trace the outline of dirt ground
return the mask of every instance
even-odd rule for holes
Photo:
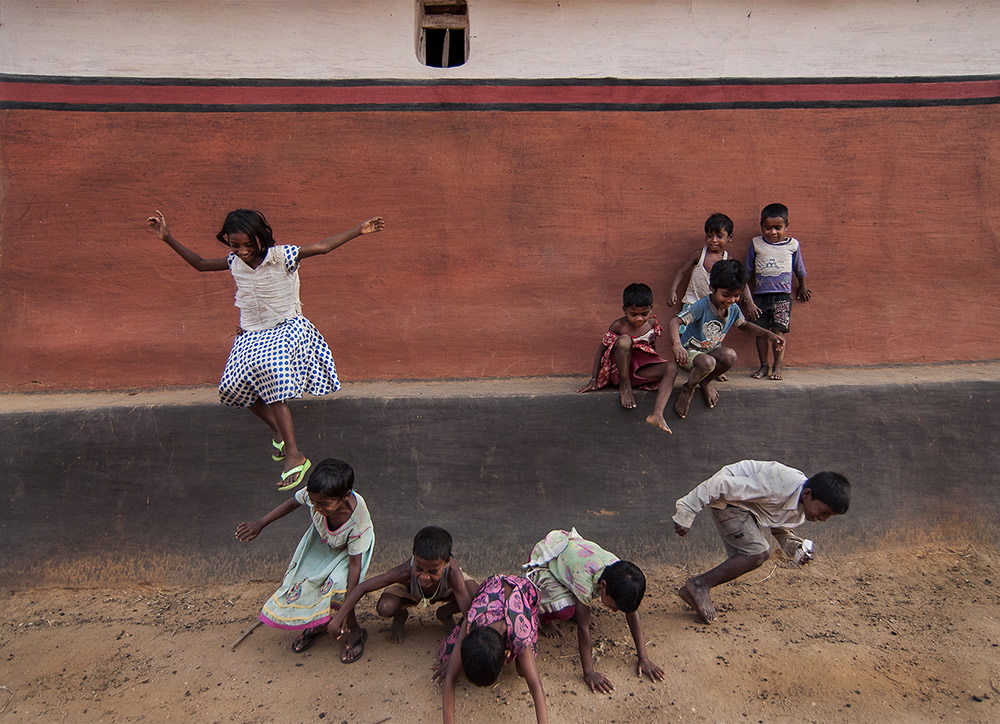
[[[539,641],[539,661],[551,722],[882,722],[943,721],[989,722],[1000,718],[1000,552],[988,546],[929,544],[921,548],[897,545],[874,553],[818,560],[801,570],[777,560],[714,592],[720,620],[710,626],[701,625],[673,592],[691,572],[675,565],[646,571],[650,586],[640,611],[651,656],[668,674],[662,684],[636,679],[632,644],[622,615],[595,609],[595,666],[617,685],[611,696],[591,693],[581,681],[573,624],[563,624],[564,637]],[[134,586],[120,588],[3,590],[0,598],[0,721],[196,721],[215,722],[324,721],[365,724],[439,721],[440,696],[430,677],[434,653],[445,631],[429,611],[418,611],[407,626],[407,640],[401,646],[387,642],[388,623],[374,617],[372,597],[358,608],[370,636],[364,658],[348,667],[340,663],[329,636],[301,655],[289,650],[294,633],[259,627],[234,650],[231,646],[250,625],[274,582],[255,582],[244,585],[173,588]],[[457,719],[469,722],[535,721],[526,687],[509,665],[494,688],[479,689],[461,680],[457,696]]]

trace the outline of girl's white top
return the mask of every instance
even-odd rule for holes
[[[240,325],[244,331],[258,331],[272,328],[286,320],[301,315],[301,303],[299,297],[298,256],[300,247],[291,245],[282,245],[269,248],[264,259],[255,270],[232,252],[226,259],[237,286],[235,305],[241,310]]]

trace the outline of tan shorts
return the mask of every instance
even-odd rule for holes
[[[769,530],[759,524],[749,511],[735,506],[728,506],[722,509],[711,508],[711,513],[727,551],[728,556],[739,555],[753,556],[770,550]]]

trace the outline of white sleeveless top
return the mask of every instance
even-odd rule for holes
[[[241,310],[240,325],[244,331],[258,331],[272,328],[286,320],[301,315],[301,303],[299,297],[298,256],[300,247],[291,245],[282,245],[269,248],[264,259],[255,270],[233,253],[228,254],[227,262],[237,286],[235,305]]]
[[[704,262],[707,251],[707,245],[702,250],[698,263],[692,270],[690,280],[686,291],[682,300],[682,304],[692,304],[711,293],[709,272],[704,269]],[[728,259],[728,252],[723,251],[723,259]]]

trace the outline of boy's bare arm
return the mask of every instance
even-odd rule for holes
[[[593,692],[609,693],[614,690],[614,686],[608,678],[602,674],[594,671],[592,653],[592,643],[590,635],[590,626],[591,614],[590,607],[575,599],[575,618],[577,626],[579,654],[585,682]]]
[[[409,561],[408,561],[384,573],[367,579],[349,590],[342,605],[336,614],[331,620],[330,627],[337,634],[344,633],[342,627],[347,615],[366,594],[386,587],[395,583],[401,583],[408,582],[410,572]]]
[[[665,672],[658,666],[649,660],[641,627],[637,610],[625,615],[636,649],[638,662],[637,669],[637,673],[640,678],[644,675],[649,677],[653,681],[662,681],[665,677]]]
[[[692,269],[699,262],[701,255],[701,249],[694,252],[677,271],[671,283],[667,296],[667,307],[674,307],[677,303],[677,291],[684,275]]]
[[[743,308],[744,314],[750,321],[754,321],[760,316],[761,312],[760,308],[754,303],[750,288],[749,282],[745,285],[741,299],[741,307]]]
[[[472,599],[467,589],[462,569],[456,560],[452,559],[451,566],[449,569],[449,585],[455,597],[456,604],[458,605],[462,616],[465,616],[471,606]]]
[[[783,348],[784,344],[784,338],[774,333],[764,329],[748,321],[738,327],[738,328],[756,337],[765,337],[779,350]]]
[[[802,276],[803,277],[797,277],[798,285],[797,297],[802,301],[807,301],[811,298],[812,292],[806,285],[806,277]]]
[[[688,353],[681,343],[680,339],[679,330],[681,323],[680,317],[675,315],[671,319],[668,325],[668,335],[670,339],[675,362],[680,366],[686,365],[688,359]]]

